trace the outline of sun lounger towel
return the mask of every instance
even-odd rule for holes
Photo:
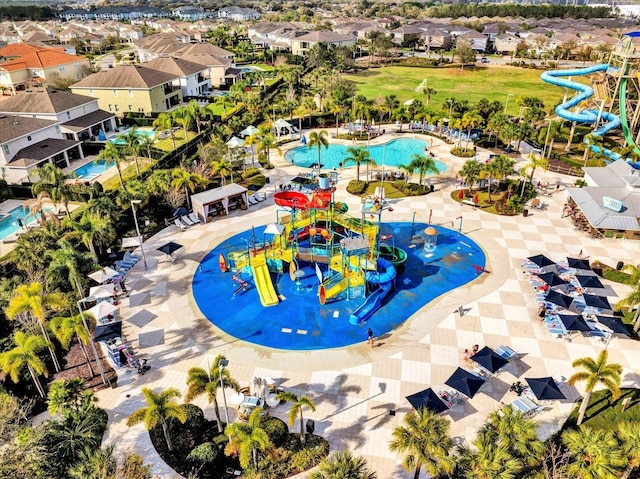
[[[187,229],[187,225],[186,225],[180,221],[181,220],[176,218],[174,221],[174,223],[181,231],[185,231]]]
[[[182,222],[188,226],[192,226],[196,223],[193,223],[186,215],[182,215],[180,219]]]
[[[248,196],[248,199],[249,205],[254,205],[258,204],[258,200],[253,197],[255,196]]]

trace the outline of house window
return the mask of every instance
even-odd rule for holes
[[[94,96],[94,89],[90,89],[89,92],[91,96]]]
[[[64,71],[64,66],[60,65],[62,66],[59,66],[59,71]]]
[[[133,111],[134,108],[133,105],[129,104],[128,106],[128,110],[131,111]]]
[[[7,156],[10,154],[9,146],[7,144],[3,144],[3,151],[6,157]]]
[[[28,141],[32,141],[32,139],[31,135],[28,135],[27,138]]]
[[[110,104],[108,106],[109,111],[112,111],[113,110],[113,106],[114,105]]]
[[[130,88],[128,91],[128,93],[129,97],[133,97],[133,92]]]
[[[114,90],[112,90],[114,98],[115,97],[119,96],[118,95],[118,92],[115,88]]]
[[[119,106],[117,103],[115,106],[115,110],[116,112],[119,111]]]
[[[84,104],[82,107],[82,113],[85,114],[86,114],[86,107]]]
[[[59,125],[55,125],[55,132],[58,134],[60,134],[60,127]]]
[[[67,111],[66,113],[67,119],[71,119],[71,115],[70,111]]]

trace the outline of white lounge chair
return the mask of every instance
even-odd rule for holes
[[[254,198],[253,194],[252,196],[248,196],[248,202],[250,206],[258,204],[258,200]]]
[[[257,192],[255,192],[253,196],[254,196],[256,200],[260,202],[266,200],[266,197],[262,196]]]
[[[174,221],[174,224],[182,231],[184,231],[189,227],[183,223],[180,219],[176,218]]]
[[[193,223],[186,215],[182,215],[180,219],[182,222],[188,226],[192,226],[196,223]]]
[[[200,224],[201,222],[199,218],[193,213],[190,213],[188,216],[189,219],[195,224]]]

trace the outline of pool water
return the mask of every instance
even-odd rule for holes
[[[352,326],[348,316],[363,303],[364,299],[343,300],[320,305],[317,295],[319,282],[314,264],[300,263],[305,273],[299,285],[290,279],[287,269],[285,274],[270,274],[281,302],[273,307],[262,307],[251,274],[243,271],[239,277],[248,283],[248,290],[238,292],[238,283],[232,279],[233,272],[221,273],[218,262],[219,254],[246,249],[252,234],[249,230],[227,239],[207,254],[194,274],[192,287],[195,300],[204,316],[226,333],[240,340],[259,345],[283,350],[312,350],[336,348],[366,342],[367,328],[371,327],[376,337],[391,332],[428,302],[477,278],[477,266],[485,267],[485,256],[481,249],[473,240],[450,229],[438,227],[438,244],[434,251],[428,252],[423,248],[424,240],[414,248],[407,247],[412,236],[411,223],[383,223],[380,235],[393,235],[396,247],[402,247],[409,254],[405,269],[396,280],[395,287],[378,311],[362,324]],[[264,227],[256,227],[254,236],[262,241]],[[420,233],[426,228],[427,224],[415,224],[414,231]],[[324,274],[328,265],[318,264]]]
[[[77,175],[78,179],[93,179],[102,174],[111,168],[115,167],[115,162],[108,165],[105,160],[99,160],[94,162],[90,162],[72,171]]]
[[[0,220],[0,240],[3,240],[21,229],[21,228],[17,221],[19,217],[24,225],[34,222],[35,218],[29,216],[29,209],[23,209],[23,207],[18,207],[9,211],[6,216],[3,216]]]
[[[407,165],[411,162],[413,153],[423,155],[429,143],[422,140],[409,138],[403,138],[390,141],[382,145],[374,145],[367,148],[370,152],[370,156],[378,166],[397,167],[401,165]],[[329,144],[328,149],[322,148],[321,153],[321,164],[330,169],[338,168],[342,162],[344,167],[355,166],[355,163],[345,163],[343,159],[349,156],[347,149],[355,145],[347,145]],[[285,159],[289,162],[301,167],[310,168],[317,164],[318,158],[317,146],[310,149],[308,145],[297,147],[285,153]],[[440,173],[447,171],[447,165],[437,160],[434,160]]]
[[[151,137],[156,134],[155,128],[150,129],[136,128],[136,135],[140,137],[143,136]],[[120,134],[112,136],[107,140],[117,145],[126,145],[126,140],[119,138]]]

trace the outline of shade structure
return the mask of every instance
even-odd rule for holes
[[[240,138],[233,136],[230,140],[226,142],[226,145],[230,148],[237,148],[242,147],[244,143],[243,140],[239,139]]]
[[[586,305],[591,307],[600,309],[611,310],[611,307],[606,297],[602,296],[586,294],[583,294],[582,296]]]
[[[566,399],[565,395],[560,390],[555,380],[551,377],[544,377],[540,378],[525,378],[525,380],[529,385],[531,391],[538,400],[545,400]]]
[[[173,242],[169,242],[164,245],[156,249],[168,255],[169,255],[173,253],[179,249],[183,247],[183,246],[177,243]]]
[[[117,322],[108,324],[96,326],[94,336],[94,341],[106,341],[117,338],[122,336],[122,322]]]
[[[104,268],[88,275],[88,277],[101,284],[107,281],[115,276],[117,276],[121,273],[109,267]]]
[[[304,145],[308,144],[307,143],[307,140],[305,135],[302,135],[300,139],[300,142]]]
[[[427,409],[435,413],[439,413],[447,410],[448,408],[435,392],[430,387],[424,390],[406,397],[406,398],[414,409],[418,410],[423,409]]]
[[[551,287],[566,287],[568,282],[561,278],[557,273],[553,272],[548,272],[542,273],[536,275]]]
[[[85,311],[86,314],[90,315],[97,320],[104,318],[112,314],[120,308],[106,301],[101,301],[91,308]]]
[[[567,257],[568,265],[571,268],[585,270],[591,270],[590,263],[589,265],[589,260],[586,259],[574,258]]]
[[[611,316],[604,316],[596,315],[597,320],[614,334],[620,334],[624,335],[629,336],[630,334],[626,326],[622,322],[619,318]]]
[[[569,309],[573,302],[573,298],[567,295],[558,292],[554,290],[550,290],[546,296],[545,301],[555,304],[565,309]]]
[[[101,299],[108,298],[114,295],[115,285],[111,284],[107,284],[98,286],[94,287],[90,287],[89,296],[96,299]]]
[[[258,128],[252,125],[250,125],[241,131],[239,134],[244,137],[249,136],[251,136],[259,132]]]
[[[184,206],[180,206],[172,211],[172,214],[174,217],[179,216],[187,215],[189,214],[189,210],[185,207]]]
[[[574,331],[589,332],[591,329],[582,316],[576,315],[567,315],[559,314],[558,316],[564,325],[567,331]]]
[[[544,267],[556,265],[556,263],[544,255],[542,254],[537,255],[526,258],[541,268],[545,268]]]
[[[470,398],[471,398],[475,395],[485,382],[485,380],[459,367],[444,384],[451,387]]]
[[[492,373],[494,373],[507,364],[508,360],[500,356],[494,351],[490,348],[485,346],[470,358],[484,368]]]
[[[138,237],[125,237],[123,238],[122,239],[122,247],[123,249],[130,248],[136,248],[140,246],[140,238]]]
[[[604,286],[596,275],[574,275],[580,284],[584,288],[604,288]]]

